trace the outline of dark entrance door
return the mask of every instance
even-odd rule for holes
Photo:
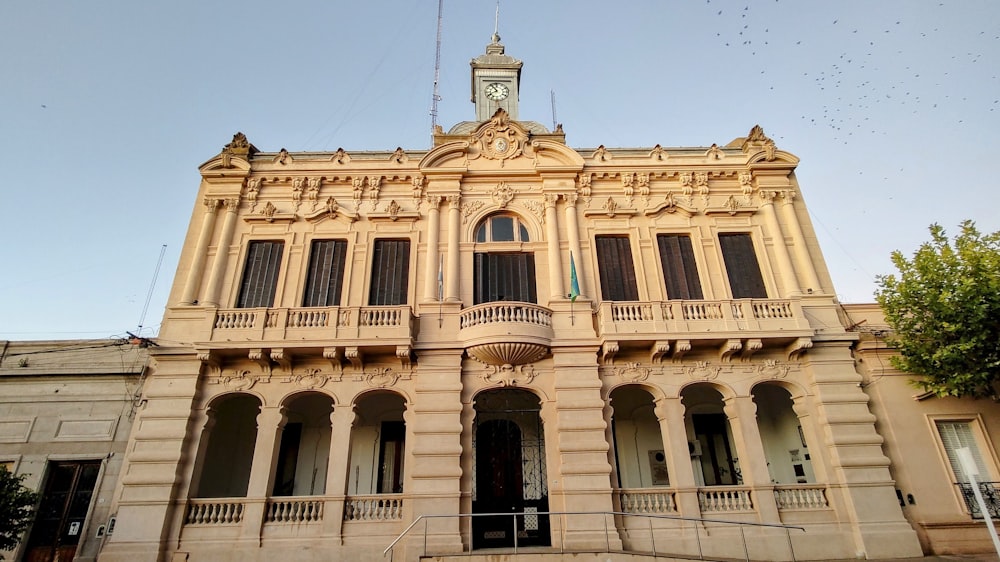
[[[742,478],[735,464],[727,431],[727,418],[725,414],[695,414],[692,418],[696,437],[700,443],[702,451],[702,466],[705,484],[709,486],[718,485],[735,485],[742,484]]]
[[[83,462],[54,462],[50,464],[44,491],[30,536],[25,558],[26,562],[67,562],[73,559],[83,532],[86,518],[101,465],[100,461],[85,461]]]
[[[514,390],[504,390],[488,393],[477,400],[477,415],[474,431],[475,485],[473,501],[473,513],[513,514],[507,515],[473,517],[473,548],[492,548],[513,546],[516,540],[519,546],[550,545],[548,516],[536,513],[548,511],[544,456],[544,445],[538,407],[531,408],[531,400],[537,405],[537,398],[526,392]],[[515,512],[525,514],[514,517]]]

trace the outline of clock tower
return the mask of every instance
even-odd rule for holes
[[[499,108],[503,108],[512,120],[519,120],[518,109],[519,86],[522,61],[506,55],[498,33],[494,33],[491,42],[486,48],[486,53],[471,61],[472,75],[472,101],[476,107],[476,121],[484,121],[490,119]]]

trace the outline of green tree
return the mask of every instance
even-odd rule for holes
[[[1000,386],[1000,232],[980,234],[973,221],[961,222],[961,232],[950,241],[941,225],[930,225],[931,240],[922,244],[908,260],[899,250],[892,253],[892,260],[900,274],[879,276],[876,296],[894,333],[889,339],[901,355],[892,358],[893,365],[900,370],[921,376],[914,381],[917,386],[941,396],[996,397]]]
[[[25,475],[15,475],[8,471],[5,466],[0,465],[0,551],[11,550],[17,545],[23,532],[32,521],[34,507],[38,500],[38,494],[22,485]],[[4,559],[1,554],[0,559]]]

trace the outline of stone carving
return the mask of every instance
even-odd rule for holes
[[[387,211],[393,221],[397,220],[401,208],[397,202],[393,198],[389,203],[387,207]]]
[[[774,359],[764,359],[763,364],[757,365],[754,369],[758,375],[773,379],[779,379],[787,377],[790,371],[790,365],[780,363]]]
[[[693,194],[693,173],[689,172],[682,172],[679,176],[681,184],[681,193],[685,196],[689,196]]]
[[[734,195],[730,195],[724,205],[724,206],[728,211],[730,215],[735,215],[738,210],[742,205],[740,201],[736,199]]]
[[[766,161],[773,161],[776,157],[776,146],[773,140],[767,137],[760,125],[755,125],[752,129],[743,143],[742,150],[745,154],[749,153],[754,150],[758,150],[763,149]]]
[[[303,189],[307,178],[301,177],[292,178],[292,198],[295,210],[298,211],[300,207],[301,203]]]
[[[462,211],[463,223],[467,223],[471,215],[475,213],[484,206],[484,202],[476,200],[478,201],[472,201],[465,203],[462,207]]]
[[[256,148],[250,143],[245,135],[241,132],[237,132],[233,137],[231,142],[225,145],[221,153],[222,167],[227,168],[233,167],[232,162],[232,157],[237,157],[246,160],[256,152]]]
[[[422,198],[425,181],[425,177],[418,174],[411,178],[412,191],[414,200],[419,200]]]
[[[352,177],[353,197],[356,202],[360,203],[362,196],[364,184],[364,177]]]
[[[599,162],[603,161],[607,161],[612,159],[612,155],[608,152],[604,145],[600,145],[591,156],[592,159]]]
[[[589,200],[591,195],[592,185],[592,174],[581,174],[578,176],[579,186],[578,190],[581,195]]]
[[[268,201],[260,213],[266,218],[267,222],[271,222],[274,220],[274,216],[277,210],[272,202]]]
[[[505,209],[508,204],[514,199],[514,190],[505,182],[499,182],[491,192],[492,198],[495,204],[501,209]]]
[[[485,122],[474,135],[475,149],[469,158],[476,158],[483,156],[489,159],[499,161],[502,167],[506,161],[528,153],[530,149],[527,144],[528,134],[519,124],[510,120],[509,114],[501,107],[494,114],[489,121]]]
[[[659,143],[649,152],[649,157],[654,160],[667,160],[668,155],[663,149]]]
[[[724,155],[723,151],[719,148],[717,144],[713,143],[706,153],[706,157],[713,160],[722,159]]]
[[[315,210],[318,204],[318,199],[320,190],[322,183],[322,177],[312,177],[307,180],[308,187],[307,190],[307,198],[311,203],[312,210]]]
[[[228,389],[241,391],[248,390],[260,382],[264,383],[269,382],[269,376],[257,375],[248,370],[241,370],[237,369],[230,374],[223,374],[218,378],[216,382],[223,385]]]
[[[750,195],[752,191],[752,181],[753,179],[752,172],[740,172],[738,177],[742,192],[745,195]]]
[[[677,203],[674,196],[673,192],[668,192],[665,198],[665,206],[663,210],[668,213],[674,213],[677,209]]]
[[[246,195],[247,199],[250,203],[250,211],[253,212],[256,207],[259,194],[263,179],[258,177],[251,177],[247,179],[247,184]]]
[[[716,365],[712,365],[706,361],[696,361],[694,365],[684,367],[683,370],[692,380],[713,380],[718,377],[723,367]]]
[[[331,158],[331,161],[340,164],[344,164],[351,161],[350,157],[343,148],[338,148]]]
[[[306,369],[303,373],[289,376],[283,381],[297,384],[300,387],[306,389],[314,389],[323,387],[330,379],[329,375],[324,374],[321,369],[313,368]]]
[[[695,185],[698,189],[700,195],[707,196],[709,192],[708,177],[708,173],[704,172],[697,172],[694,177],[695,181]]]
[[[274,158],[273,162],[278,164],[285,165],[291,160],[289,153],[286,148],[281,148],[279,152],[275,158]]]
[[[602,208],[606,210],[609,218],[614,218],[617,208],[617,203],[610,196],[605,203]]]
[[[369,188],[369,198],[372,210],[376,210],[381,187],[381,176],[369,176],[367,180]]]
[[[512,366],[514,365],[507,364],[500,366],[485,366],[485,371],[481,378],[488,383],[497,385],[503,387],[512,387],[530,384],[536,376],[533,366],[531,364]]]
[[[647,380],[652,371],[653,370],[647,367],[642,367],[640,363],[636,362],[626,362],[624,367],[619,367],[614,369],[615,374],[623,380],[627,382],[639,382]]]
[[[542,203],[538,201],[534,200],[529,200],[522,203],[523,207],[527,209],[530,212],[538,219],[540,223],[545,224],[544,213],[544,207]]]
[[[405,163],[409,160],[405,153],[401,147],[397,147],[393,153],[390,157],[390,162],[401,164]]]
[[[329,196],[327,200],[325,206],[326,211],[330,218],[334,218],[339,210],[339,204],[333,196]]]
[[[365,382],[371,387],[376,388],[385,388],[393,386],[398,382],[401,376],[391,368],[386,367],[384,368],[374,368],[371,372],[366,374],[364,378]]]

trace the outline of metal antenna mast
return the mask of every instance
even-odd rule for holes
[[[556,106],[556,98],[554,90],[550,90],[551,104],[551,108],[553,128],[552,130],[555,131],[557,127]]]
[[[439,84],[441,60],[442,13],[443,9],[443,0],[438,0],[437,32],[433,90],[432,99],[432,107],[430,113],[432,120],[432,134],[436,131],[438,124],[437,118],[438,116],[438,103],[441,98],[439,92]]]

